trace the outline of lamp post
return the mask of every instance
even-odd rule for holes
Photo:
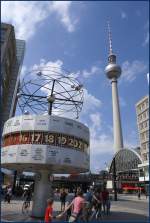
[[[113,182],[114,196],[114,201],[117,201],[117,191],[116,178],[116,165],[115,158],[114,156],[113,163]]]

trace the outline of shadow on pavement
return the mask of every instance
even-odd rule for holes
[[[111,221],[118,222],[140,222],[144,223],[145,222],[149,222],[149,218],[143,215],[134,213],[124,212],[117,212],[113,211],[115,212],[111,212],[111,214],[107,216],[103,216],[99,222],[107,222]],[[17,214],[8,214],[10,215],[6,215],[2,220],[4,221],[21,222],[43,222],[44,219],[30,218],[32,217],[22,215],[18,220],[18,218]],[[63,222],[66,220],[64,219],[59,219],[61,220],[55,219],[54,218],[53,222]],[[55,211],[54,214],[55,217],[57,215],[61,212]]]
[[[109,216],[103,216],[103,217],[102,221],[106,222],[109,221],[122,222],[126,221],[125,222],[127,221],[140,222],[144,223],[142,222],[147,222],[149,221],[149,217],[147,217],[147,216],[136,213],[124,212],[117,212],[113,211]]]

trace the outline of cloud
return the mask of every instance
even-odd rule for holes
[[[25,2],[13,1],[7,1],[9,2],[4,2],[2,3],[1,14],[1,20],[4,22],[10,23],[14,25],[15,26],[16,36],[18,38],[22,39],[26,39],[26,40],[33,36],[36,30],[38,24],[42,21],[48,16],[48,12],[47,7],[44,7],[44,4],[40,2],[40,3],[37,4],[37,2],[31,2],[23,1]]]
[[[113,144],[113,138],[111,134],[100,133],[101,132],[95,130],[97,132],[93,133],[93,129],[90,128],[91,137],[90,140],[90,161],[91,169],[93,172],[97,172],[97,170],[100,170],[102,166],[103,166],[105,161],[108,161],[108,157],[110,160],[114,153]],[[106,156],[105,160],[102,159],[103,156]]]
[[[97,74],[101,74],[103,72],[101,68],[97,66],[93,65],[95,66],[92,66],[90,70],[84,70],[83,69],[82,74],[84,78],[88,78],[93,75]]]
[[[84,102],[82,111],[81,116],[85,116],[84,115],[89,113],[90,112],[96,111],[94,110],[100,108],[102,104],[101,100],[100,100],[93,95],[89,93],[87,89],[84,89]]]
[[[144,40],[142,44],[142,46],[147,46],[145,45],[149,44],[149,22],[148,20],[146,24],[145,24],[144,28],[146,31]]]
[[[147,73],[147,80],[149,86],[149,73]]]
[[[149,31],[147,31],[145,38],[145,39],[142,45],[145,46],[149,43]]]
[[[2,2],[1,13],[1,18],[2,22],[10,23],[10,24],[14,25],[17,38],[22,39],[28,40],[29,39],[34,35],[40,23],[50,16],[50,15],[54,14],[66,29],[69,33],[75,31],[76,26],[78,21],[79,21],[79,17],[78,20],[75,15],[73,16],[70,11],[70,10],[72,3],[71,1],[49,1],[43,2],[29,1],[31,2],[25,1],[20,2],[18,1],[4,1],[6,2]]]
[[[122,72],[121,81],[129,82],[133,82],[137,77],[137,76],[142,74],[146,71],[147,67],[147,66],[144,62],[137,60],[133,61],[131,64],[129,61],[125,61],[122,65]]]
[[[73,18],[73,16],[71,16],[70,10],[72,2],[70,1],[53,1],[51,5],[50,3],[50,11],[58,13],[57,14],[57,15],[61,22],[68,31],[68,32],[72,32],[75,31],[76,24],[78,23],[78,19],[77,18]]]
[[[123,19],[127,19],[127,14],[123,11],[121,11],[121,18]]]
[[[95,129],[96,128],[100,128],[101,124],[101,117],[100,113],[97,112],[97,113],[90,114],[90,118],[93,124],[93,128]]]

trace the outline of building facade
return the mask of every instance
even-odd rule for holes
[[[2,119],[0,120],[2,121],[1,125],[3,129],[4,122],[11,117],[14,116],[16,108],[17,100],[16,96],[18,87],[19,85],[19,76],[24,56],[25,46],[25,41],[23,40],[16,40],[15,37],[15,33],[14,28],[13,26],[9,24],[1,23],[1,71],[2,83],[1,87],[2,103],[2,111],[1,109],[2,114],[1,115]]]
[[[146,96],[140,100],[136,105],[137,122],[139,135],[141,151],[141,155],[143,162],[145,162],[149,161],[149,98],[150,97]]]
[[[138,129],[140,144],[140,154],[142,158],[143,162],[143,164],[140,164],[139,167],[139,171],[140,175],[139,180],[144,182],[148,182],[149,180],[149,97],[148,95],[144,97],[136,104],[136,107],[137,121]]]

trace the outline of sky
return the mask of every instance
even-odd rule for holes
[[[111,25],[113,50],[117,57],[117,62],[122,68],[122,74],[118,81],[118,86],[120,105],[124,147],[128,149],[139,146],[139,140],[137,128],[135,104],[143,97],[148,94],[148,84],[147,75],[149,72],[149,8],[147,1],[77,1],[19,1],[2,1],[1,14],[1,20],[14,25],[16,38],[26,40],[26,48],[22,71],[23,74],[36,65],[56,65],[60,70],[64,68],[75,74],[77,78],[84,86],[84,105],[79,120],[90,128],[90,167],[92,172],[97,173],[108,166],[114,154],[113,143],[112,101],[111,89],[111,85],[105,74],[104,70],[107,64],[108,52],[108,37],[107,22],[109,19]]]

